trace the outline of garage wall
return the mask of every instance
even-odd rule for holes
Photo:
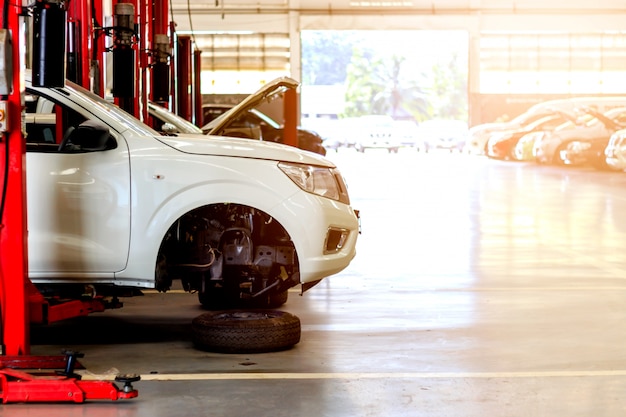
[[[469,31],[469,86],[470,108],[474,110],[470,117],[474,123],[483,121],[480,82],[480,35],[488,32],[543,31],[571,33],[588,33],[612,31],[626,32],[626,8],[623,1],[613,0],[604,0],[593,2],[586,0],[457,0],[437,1],[411,0],[336,0],[325,2],[313,0],[219,0],[210,2],[194,0],[172,0],[171,12],[178,31],[183,33],[192,27],[199,39],[205,34],[219,32],[261,33],[286,34],[289,40],[288,68],[294,78],[301,80],[299,31],[304,30],[438,30],[460,29]],[[209,53],[203,53],[203,67],[210,60]],[[537,96],[530,101],[542,99]]]

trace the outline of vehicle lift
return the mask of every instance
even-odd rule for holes
[[[82,403],[89,400],[115,400],[136,398],[138,393],[131,384],[141,379],[135,374],[118,375],[114,381],[82,380],[75,370],[84,368],[78,361],[82,353],[67,350],[60,356],[30,356],[29,323],[49,323],[101,311],[113,307],[101,298],[86,300],[50,300],[45,298],[28,278],[25,155],[25,143],[22,131],[22,94],[20,51],[20,19],[26,7],[19,1],[0,0],[0,139],[0,265],[0,399],[1,403],[56,402]],[[110,29],[114,31],[113,65],[125,65],[124,74],[135,73],[134,84],[114,85],[115,103],[148,124],[147,99],[175,109],[177,113],[191,121],[201,124],[200,51],[192,51],[189,37],[174,37],[173,23],[168,23],[168,0],[112,0],[116,23],[115,28],[104,28],[103,0],[69,2],[69,10],[65,10],[65,0],[35,0],[33,8],[40,25],[34,27],[48,31],[37,37],[42,44],[33,47],[33,71],[39,65],[46,66],[46,56],[58,63],[59,45],[67,45],[68,70],[44,68],[34,80],[35,85],[59,86],[66,77],[102,96],[105,44],[103,35]],[[285,143],[297,145],[295,116],[297,101],[295,90],[285,94]],[[67,30],[68,41],[58,39],[64,29],[45,21],[68,11]],[[170,65],[171,50],[176,49],[176,65]],[[168,29],[175,40],[171,41],[167,34]],[[139,42],[131,40],[137,34]],[[192,84],[194,97],[189,94]],[[123,384],[121,389],[115,382]]]
[[[77,359],[83,356],[80,352],[66,351],[63,356],[30,356],[29,335],[29,322],[34,321],[56,321],[70,316],[85,315],[95,311],[102,311],[98,299],[93,303],[77,301],[72,305],[53,305],[48,303],[29,280],[27,270],[27,236],[25,154],[25,144],[21,126],[22,103],[20,49],[20,16],[23,11],[19,4],[6,0],[0,6],[2,25],[0,32],[0,173],[1,180],[0,211],[0,396],[2,403],[27,402],[67,402],[80,403],[90,400],[113,400],[136,398],[138,393],[131,384],[141,379],[137,374],[118,375],[114,381],[82,380],[75,370],[82,368]],[[34,7],[35,18],[45,19],[50,14],[57,13],[61,2],[37,0]],[[51,52],[42,47],[38,53],[34,47],[33,57],[45,58],[39,52]],[[59,44],[57,32],[53,43]],[[120,389],[115,382],[123,383]]]

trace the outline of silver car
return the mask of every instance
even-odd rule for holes
[[[622,129],[614,133],[611,137],[607,146],[604,151],[607,165],[613,169],[622,171],[626,169],[626,129]]]

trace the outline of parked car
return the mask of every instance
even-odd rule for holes
[[[326,150],[332,150],[337,151],[341,148],[349,148],[354,147],[355,141],[354,137],[356,131],[355,127],[356,123],[352,123],[354,118],[312,118],[311,117],[302,119],[302,128],[316,132],[323,138],[323,145]]]
[[[300,85],[297,81],[288,77],[280,77],[268,83],[236,105],[208,104],[203,105],[203,112],[206,120],[212,119],[203,125],[202,130],[205,134],[246,138],[279,143],[284,143],[284,126],[265,114],[256,109],[261,103],[273,100],[289,89],[295,89]],[[313,131],[297,127],[297,147],[306,150],[325,155],[326,151],[323,145],[323,140],[321,136]]]
[[[613,133],[610,138],[609,142],[604,152],[607,165],[613,169],[621,171],[626,170],[626,129],[622,129]]]
[[[394,121],[392,117],[387,115],[364,115],[355,120],[355,142],[354,146],[357,151],[362,153],[367,149],[384,149],[391,153],[397,153],[400,147],[400,143],[394,135]]]
[[[487,142],[493,133],[510,130],[518,129],[554,112],[556,110],[571,112],[576,108],[582,106],[592,106],[600,112],[604,112],[612,108],[626,106],[626,97],[574,97],[563,99],[548,100],[536,104],[532,106],[526,111],[511,120],[504,122],[485,123],[473,126],[469,130],[466,151],[469,153],[482,155],[486,153],[487,149]]]
[[[226,104],[211,103],[202,105],[203,117],[203,123],[202,121],[203,126],[209,123],[226,112],[234,107],[234,104]]]
[[[589,165],[597,169],[607,169],[610,167],[607,163],[605,153],[606,148],[613,132],[608,132],[605,134],[600,134],[597,136],[582,138],[572,141],[560,152],[559,156],[563,164],[572,166]],[[588,112],[601,120],[606,119],[604,115],[589,108]],[[622,119],[617,121],[617,129],[619,126],[626,127],[626,114]],[[608,126],[615,124],[616,120],[605,120],[604,123]]]
[[[520,155],[519,159],[515,154],[516,147],[520,139],[532,132],[543,131],[550,131],[554,129],[565,122],[575,120],[574,116],[567,113],[555,110],[552,114],[543,117],[517,129],[495,133],[491,137],[488,141],[487,146],[487,156],[495,159],[514,160],[520,160],[524,157]]]
[[[487,150],[488,142],[492,135],[499,132],[514,130],[523,128],[524,126],[549,114],[549,112],[535,113],[526,112],[522,114],[510,121],[506,122],[485,123],[471,127],[468,132],[468,137],[465,152],[472,154],[481,155],[487,155]]]
[[[419,128],[420,140],[422,148],[420,150],[427,152],[434,149],[443,149],[451,152],[456,151],[461,152],[465,148],[468,132],[467,122],[456,120],[434,119],[425,121],[419,124]]]
[[[547,163],[562,164],[564,163],[560,156],[562,151],[566,149],[569,143],[578,140],[587,140],[599,137],[609,136],[626,123],[626,108],[614,108],[604,113],[604,117],[599,117],[591,112],[587,112],[583,109],[584,114],[578,118],[577,123],[571,122],[566,123],[549,132],[542,132],[542,135],[534,143],[533,153],[536,161],[540,163]]]
[[[412,120],[394,120],[392,134],[401,147],[406,147],[419,149],[424,147],[420,132],[420,128],[416,122]]]
[[[31,281],[44,293],[64,297],[82,297],[89,293],[117,295],[129,289],[154,288],[163,292],[169,290],[173,280],[180,279],[185,290],[198,293],[200,302],[206,306],[231,308],[247,303],[256,306],[277,306],[285,302],[289,288],[300,284],[304,292],[323,279],[346,268],[354,257],[359,225],[357,212],[352,208],[344,180],[336,165],[319,155],[276,143],[224,137],[189,135],[164,136],[109,102],[71,82],[60,88],[32,87],[29,74],[25,74],[27,83],[26,135],[28,246],[28,270]]]
[[[148,102],[148,113],[154,122],[153,127],[158,131],[168,134],[186,133],[193,134],[203,134],[202,129],[192,123],[169,110],[153,102]]]
[[[359,118],[357,117],[340,118],[336,124],[332,133],[325,135],[340,143],[340,146],[346,148],[355,148],[357,140],[356,136],[359,129]]]
[[[539,139],[543,136],[543,131],[534,131],[536,132],[531,132],[524,135],[519,139],[513,151],[514,158],[518,161],[534,161],[535,159],[533,152],[535,141]]]
[[[608,169],[604,152],[609,140],[609,136],[592,141],[586,140],[576,140],[569,143],[564,150],[561,151],[559,156],[564,165],[575,166],[589,165],[597,169]]]

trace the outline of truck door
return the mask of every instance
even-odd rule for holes
[[[27,90],[26,105],[26,152],[28,247],[29,271],[31,278],[47,278],[80,279],[84,277],[112,277],[114,272],[124,269],[127,263],[130,235],[130,175],[128,149],[123,138],[118,132],[110,131],[106,146],[100,147],[61,144],[64,138],[76,130],[80,124],[94,117],[82,109],[76,109],[68,102],[46,96],[40,92]]]

